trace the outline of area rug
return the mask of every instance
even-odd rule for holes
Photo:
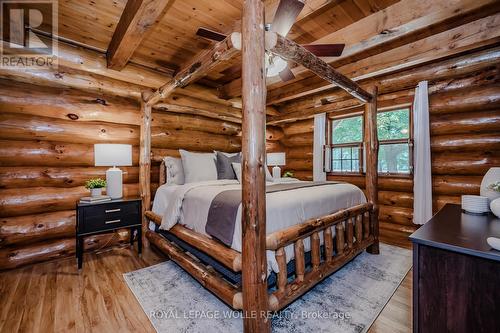
[[[277,314],[272,317],[272,332],[366,332],[388,301],[411,267],[411,251],[381,243],[381,255],[371,255],[365,252],[361,254],[341,269],[316,286],[302,297]],[[154,327],[159,333],[170,332],[243,332],[242,313],[238,311],[233,311],[215,296],[205,289],[195,280],[172,261],[168,261],[139,270],[124,274],[124,279],[136,297]]]

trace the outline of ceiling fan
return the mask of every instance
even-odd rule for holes
[[[288,34],[305,4],[300,0],[280,0],[272,24],[266,24],[266,30],[278,33],[284,37]],[[295,77],[286,60],[274,54],[266,52],[266,68],[268,77],[279,76],[284,82],[294,79]],[[345,44],[307,44],[302,46],[309,51],[319,57],[336,57],[342,54]],[[202,27],[200,27],[196,34],[201,37],[215,41],[223,41],[227,36],[219,32]],[[234,72],[234,69],[230,68],[224,71]]]

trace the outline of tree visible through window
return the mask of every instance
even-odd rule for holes
[[[331,170],[334,172],[361,172],[362,166],[362,153],[363,131],[363,116],[355,116],[353,117],[332,120],[331,125],[331,147],[330,145],[332,160]]]
[[[402,108],[393,110],[380,112],[377,115],[377,124],[378,136],[380,144],[378,163],[378,170],[380,173],[401,174],[409,174],[411,171],[411,139],[410,116],[410,108]]]
[[[377,127],[379,142],[378,172],[384,174],[410,174],[412,171],[412,154],[411,111],[410,107],[406,107],[383,111],[379,111],[377,115]],[[329,171],[336,173],[363,173],[363,148],[364,132],[363,115],[356,115],[342,118],[334,118],[329,121],[329,134],[325,152],[325,156],[331,163]]]

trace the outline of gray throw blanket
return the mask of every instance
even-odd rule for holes
[[[242,201],[242,190],[227,190],[219,193],[213,200],[210,206],[205,230],[207,234],[219,240],[228,246],[232,245],[236,219],[238,209]],[[285,183],[277,184],[266,187],[266,193],[271,193],[291,190],[310,187],[339,184],[339,182],[303,182],[299,183]]]

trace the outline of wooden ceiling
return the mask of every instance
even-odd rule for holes
[[[241,16],[242,0],[170,0],[167,5],[158,23],[148,31],[130,59],[131,62],[168,73],[180,67],[201,51],[210,47],[211,42],[195,35],[198,27],[205,27],[228,34],[232,32]],[[107,50],[126,4],[126,0],[103,1],[83,0],[59,1],[59,35],[68,39],[103,51]],[[296,23],[288,37],[300,43],[310,43],[355,22],[398,1],[396,0],[314,0],[309,2],[316,11],[306,7],[304,12]],[[221,83],[226,83],[234,78],[234,73],[226,76],[222,72],[233,64],[242,62],[238,57],[227,64],[219,68],[208,76],[211,80],[217,80]],[[265,1],[268,9],[267,17],[271,22],[278,0]]]
[[[157,88],[170,79],[176,70],[189,64],[195,56],[213,47],[214,43],[195,35],[198,27],[205,27],[227,34],[238,29],[243,0],[120,0],[106,1],[84,0],[59,0],[59,36],[84,48],[79,50],[65,47],[59,62],[64,69],[64,83],[73,82],[76,88],[89,83],[80,79],[77,72],[82,70],[97,75],[95,85],[100,90],[112,91],[119,88],[107,78],[144,88]],[[393,73],[475,49],[500,43],[500,0],[306,0],[305,6],[287,37],[299,43],[345,43],[346,47],[341,57],[325,59],[341,73],[356,81],[374,78],[384,74]],[[335,88],[300,66],[296,66],[292,69],[297,79],[285,83],[276,78],[268,78],[268,104],[276,106],[282,114],[296,110],[298,106],[308,108],[321,106],[322,101],[331,99],[338,95]],[[218,65],[194,86],[190,86],[183,92],[191,96],[193,92],[199,94],[201,86],[210,87],[208,100],[227,105],[237,105],[241,91],[240,69],[241,59],[239,55]],[[271,22],[279,0],[265,0],[267,21]],[[19,73],[0,71],[16,78]],[[77,57],[76,51],[84,55]]]

